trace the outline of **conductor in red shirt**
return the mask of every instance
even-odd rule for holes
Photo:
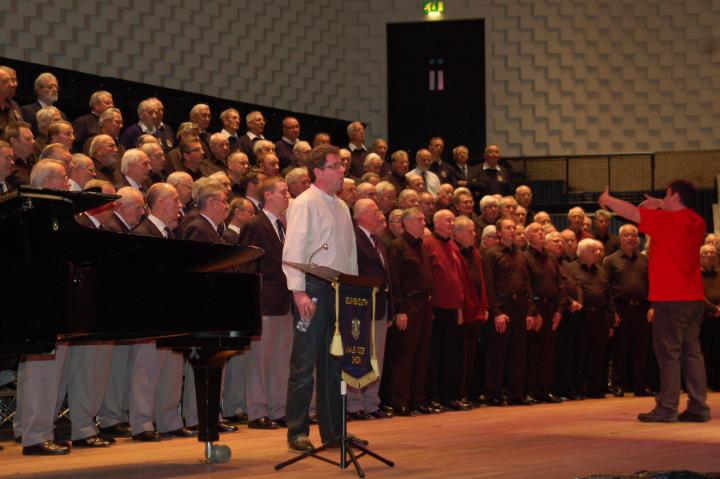
[[[657,395],[655,408],[648,413],[639,414],[638,419],[643,422],[706,422],[710,420],[710,412],[706,400],[707,381],[703,356],[699,340],[699,331],[704,309],[702,284],[698,251],[703,242],[706,229],[704,220],[691,209],[695,202],[696,192],[692,183],[676,179],[668,186],[665,197],[661,199],[648,196],[638,207],[611,196],[607,188],[599,199],[600,205],[638,224],[640,231],[652,237],[652,247],[649,254],[649,296],[654,312],[653,335],[653,346],[660,370],[661,390]],[[681,369],[684,375],[688,401],[686,410],[678,414],[678,409],[681,381]]]

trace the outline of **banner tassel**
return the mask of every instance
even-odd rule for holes
[[[373,287],[372,294],[372,320],[371,327],[372,355],[370,363],[373,370],[378,378],[380,377],[380,373],[378,361],[376,353],[375,334],[375,327],[376,329],[375,320],[375,313],[376,295],[378,291],[378,287]]]
[[[333,287],[335,290],[335,313],[336,311],[335,329],[330,349],[330,354],[334,356],[339,357],[343,355],[343,350],[342,339],[340,334],[339,325],[339,284],[333,282]]]

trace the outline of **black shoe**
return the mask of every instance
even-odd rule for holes
[[[538,402],[535,399],[530,396],[519,396],[521,397],[510,398],[507,402],[508,405],[518,405],[527,406],[536,404]]]
[[[553,404],[562,402],[562,399],[557,396],[556,396],[551,393],[546,393],[548,394],[542,394],[537,396],[536,399],[540,402],[551,403]]]
[[[429,414],[439,414],[440,412],[439,410],[431,407],[427,405],[422,405],[418,407],[414,410],[422,414],[428,415]]]
[[[72,447],[85,448],[96,448],[109,447],[112,443],[99,435],[95,435],[83,439],[77,440],[72,440]]]
[[[588,392],[587,397],[591,399],[606,399],[606,393],[601,391],[590,391],[592,392]]]
[[[147,442],[155,442],[160,441],[160,435],[155,431],[143,431],[143,432],[132,436],[132,441]]]
[[[394,408],[396,416],[407,416],[405,417],[412,416],[416,416],[415,412],[406,406],[400,406]]]
[[[647,388],[645,388],[642,390],[634,393],[635,398],[636,397],[651,397],[655,396],[655,393],[651,390]]]
[[[348,412],[347,415],[347,419],[348,421],[359,420],[367,420],[372,419],[372,416],[368,414],[361,410],[361,411],[352,412]]]
[[[288,442],[288,448],[289,452],[298,453],[305,453],[314,449],[314,447],[306,435],[301,435],[289,441]]]
[[[487,399],[487,405],[497,407],[503,407],[508,406],[508,404],[507,400],[502,397],[492,397]]]
[[[111,444],[115,444],[116,443],[116,439],[114,437],[105,435],[101,431],[99,434],[100,437]]]
[[[686,410],[678,415],[678,421],[683,422],[698,422],[702,423],[709,422],[711,418],[709,413],[701,414],[695,414],[690,412]]]
[[[248,428],[255,429],[278,429],[279,427],[277,423],[268,417],[265,416],[248,422]]]
[[[372,418],[379,419],[383,419],[392,418],[394,415],[394,413],[385,411],[385,410],[381,408],[369,414]]]
[[[274,420],[277,425],[281,428],[288,428],[286,417],[280,417],[282,418],[274,419]]]
[[[15,436],[14,438],[14,442],[19,444],[22,443],[22,436]]]
[[[243,412],[230,417],[225,417],[222,419],[226,422],[234,425],[239,424],[244,424],[248,422],[248,418],[247,414]]]
[[[467,406],[471,409],[477,407],[476,403],[474,403],[470,401],[466,398],[463,398],[459,400],[460,403]]]
[[[228,424],[223,422],[219,422],[218,425],[218,432],[222,433],[226,433],[235,432],[239,429],[236,426]]]
[[[113,425],[106,428],[101,428],[100,431],[104,436],[117,437],[132,437],[132,431],[130,425],[127,423],[118,423]]]
[[[430,401],[428,404],[429,407],[435,409],[443,409],[443,405],[440,402],[436,401],[432,400],[434,401]]]
[[[616,387],[612,389],[612,394],[616,397],[624,397],[624,390],[620,387]]]
[[[50,440],[37,444],[31,446],[23,447],[23,455],[64,455],[70,453],[70,448],[65,445],[59,444],[54,441]]]
[[[197,430],[193,430],[187,427],[183,427],[172,431],[161,433],[162,436],[166,438],[174,437],[185,438],[194,437],[198,435]]]
[[[188,431],[198,432],[199,430],[198,425],[193,425],[195,426],[186,426],[186,429],[190,430]]]
[[[659,423],[672,423],[677,422],[679,416],[675,415],[664,415],[659,413],[655,410],[653,410],[648,413],[642,413],[638,414],[638,420],[642,422]]]
[[[462,402],[455,400],[457,401],[449,401],[451,402],[445,404],[444,406],[449,409],[456,411],[468,411],[472,409],[472,407],[468,404],[463,404]]]

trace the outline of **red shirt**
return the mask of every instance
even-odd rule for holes
[[[444,239],[437,235],[423,237],[423,245],[431,262],[433,281],[432,306],[436,308],[451,309],[459,309],[463,307],[464,289],[461,278],[462,262],[459,250],[455,242],[449,239]]]
[[[695,301],[704,299],[703,287],[700,270],[699,250],[703,242],[706,229],[704,219],[688,208],[677,211],[656,210],[640,208],[640,219],[639,230],[651,236],[649,259],[649,300],[654,301]]]

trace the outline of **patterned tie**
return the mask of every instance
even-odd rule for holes
[[[377,236],[373,235],[372,237],[372,241],[375,249],[378,255],[383,266],[385,265],[385,262],[382,251],[379,244],[380,239]]]
[[[285,227],[281,220],[279,218],[275,220],[277,221],[276,222],[278,233],[278,234],[281,244],[284,244],[285,236]]]

